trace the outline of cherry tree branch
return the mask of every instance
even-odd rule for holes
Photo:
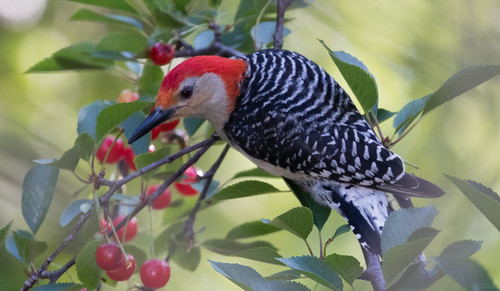
[[[372,285],[374,291],[385,291],[385,282],[382,271],[382,266],[380,260],[378,256],[369,252],[362,248],[362,249],[366,264],[366,269],[359,278],[361,279],[369,281]]]
[[[197,161],[214,143],[220,139],[219,136],[214,134],[206,140],[194,145],[181,150],[178,152],[151,164],[117,181],[110,181],[105,179],[98,175],[94,174],[91,182],[98,186],[108,186],[109,190],[104,195],[99,198],[99,204],[105,205],[116,191],[118,191],[122,186],[136,178],[150,171],[155,169],[164,164],[170,163],[178,158],[195,150],[200,149],[197,153],[190,158],[183,166],[166,181],[150,196],[145,200],[140,202],[133,211],[129,214],[129,218],[135,215],[149,203],[153,201],[172,183],[183,174],[186,169]],[[47,273],[47,268],[74,238],[78,232],[88,220],[96,205],[92,205],[89,210],[81,215],[79,220],[71,232],[61,243],[56,249],[44,262],[41,267],[30,275],[30,277],[24,284],[20,290],[28,290],[34,286],[41,278],[48,278],[52,281],[56,281],[61,275],[75,263],[75,257],[68,261],[61,269]],[[128,218],[126,218],[114,228],[117,230],[124,226]]]
[[[285,18],[285,12],[288,7],[292,4],[292,0],[278,0],[277,5],[277,14],[276,27],[275,32],[273,36],[273,47],[276,49],[281,49],[283,46],[283,34]]]

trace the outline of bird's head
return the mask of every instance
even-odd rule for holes
[[[154,110],[141,124],[130,138],[129,143],[133,142],[141,137],[158,125],[169,120],[185,117],[200,117],[208,120],[217,128],[222,126],[229,117],[230,113],[234,110],[236,99],[240,94],[239,84],[244,77],[247,66],[246,61],[239,59],[230,59],[217,56],[196,56],[188,59],[176,66],[165,76],[158,93]]]

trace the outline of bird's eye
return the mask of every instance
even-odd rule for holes
[[[193,88],[191,87],[186,87],[182,89],[180,93],[180,97],[184,99],[188,99],[192,96],[193,92]]]

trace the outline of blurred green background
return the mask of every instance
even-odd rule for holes
[[[411,100],[429,94],[460,69],[477,64],[500,64],[500,2],[495,0],[471,1],[466,0],[444,1],[324,1],[316,0],[308,8],[293,10],[286,15],[291,19],[286,25],[292,32],[285,40],[285,48],[299,52],[320,64],[346,88],[345,83],[317,39],[322,39],[334,50],[345,50],[365,63],[378,82],[381,107],[396,111]],[[79,108],[98,99],[115,100],[121,90],[135,86],[105,72],[70,72],[43,74],[22,74],[31,66],[59,49],[71,44],[84,41],[96,42],[111,26],[67,20],[81,5],[72,2],[45,0],[2,0],[0,7],[0,227],[13,220],[13,229],[28,229],[22,217],[20,208],[22,180],[34,159],[58,157],[73,145]],[[438,255],[444,247],[455,240],[466,239],[483,240],[483,249],[472,257],[486,268],[496,285],[500,287],[500,234],[441,173],[478,181],[500,192],[500,81],[497,77],[436,110],[393,150],[420,169],[409,170],[440,185],[447,191],[447,195],[437,200],[414,200],[417,206],[433,204],[440,213],[433,224],[441,232],[428,249],[427,256]],[[277,194],[225,202],[201,214],[196,227],[207,226],[200,239],[223,237],[233,226],[247,221],[273,217],[299,204],[291,194]],[[237,287],[215,272],[206,259],[252,265],[265,276],[278,269],[241,259],[222,257],[204,250],[199,268],[194,274],[174,266],[168,289],[213,290],[233,290]],[[53,202],[46,220],[36,237],[49,243],[49,249],[40,259],[46,258],[66,235],[69,229],[60,227],[58,222],[61,211],[73,200],[72,194],[81,186],[74,176],[62,171]],[[26,278],[22,266],[2,248],[0,252],[0,290],[17,290]],[[300,241],[285,233],[269,235],[283,256],[306,254],[306,248]],[[224,182],[238,170],[252,168],[252,164],[232,150],[216,176]],[[362,258],[353,234],[340,237],[329,250],[339,253],[353,253]],[[231,23],[237,6],[236,1],[225,0],[220,8],[227,11],[220,23]],[[432,290],[455,290],[461,287],[446,276],[433,286]],[[206,171],[222,146],[218,146],[198,164]],[[332,229],[343,222],[337,215],[328,222]],[[383,124],[385,135],[393,134],[390,121]],[[64,253],[53,265],[62,264],[72,255]],[[356,290],[365,290],[369,285],[361,283],[355,284]],[[144,227],[148,227],[148,213],[142,213]],[[78,240],[69,247],[70,252],[80,247]],[[61,278],[68,281],[76,277],[75,272]],[[312,245],[316,247],[317,235],[311,234]],[[115,289],[122,290],[127,286],[124,282]],[[136,275],[129,284],[140,282]],[[325,231],[324,237],[332,234]]]

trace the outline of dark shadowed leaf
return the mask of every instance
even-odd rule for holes
[[[260,274],[250,267],[243,265],[217,262],[208,260],[215,270],[230,280],[244,290],[255,290],[292,291],[305,291],[309,289],[303,285],[296,282],[291,282],[278,280],[274,281],[266,281]]]
[[[17,230],[13,232],[12,231],[12,235],[8,237],[5,243],[7,251],[21,262],[26,266],[30,266],[30,265],[37,256],[44,252],[47,248],[47,243],[40,241],[36,241],[33,235],[27,231],[21,230]]]
[[[92,138],[89,134],[85,133],[80,133],[75,142],[75,145],[78,149],[80,156],[80,158],[86,161],[89,161],[93,152],[95,144],[94,140]]]
[[[264,241],[258,241],[247,243],[241,243],[236,241],[224,239],[211,239],[211,240],[204,241],[202,245],[206,248],[216,253],[224,255],[234,255],[239,252],[247,250],[256,248],[265,247],[276,250],[274,246],[268,242]]]
[[[248,180],[249,181],[244,181],[233,184],[222,189],[211,198],[213,200],[219,200],[240,198],[245,197],[257,195],[281,192],[280,190],[276,188],[271,184],[260,181]]]
[[[312,213],[310,209],[305,207],[296,207],[278,216],[271,221],[264,221],[270,224],[281,229],[286,230],[305,241],[312,230],[313,226],[313,218]]]
[[[100,281],[101,269],[97,266],[95,258],[95,254],[96,248],[105,242],[93,240],[86,244],[77,256],[76,261],[76,269],[78,278],[87,289],[92,290],[96,288]]]
[[[226,239],[237,239],[253,237],[267,234],[275,232],[281,230],[281,229],[270,224],[263,223],[262,221],[251,221],[253,222],[248,222],[235,227],[230,230],[226,236]]]
[[[60,223],[63,228],[67,225],[77,216],[88,211],[89,207],[93,205],[94,201],[90,199],[83,199],[75,201],[74,201],[69,205],[65,208],[61,215],[60,219]]]
[[[186,131],[189,136],[193,136],[196,132],[202,125],[205,121],[205,119],[192,117],[188,117],[183,119],[183,124]]]
[[[397,112],[393,112],[386,109],[380,108],[378,108],[377,113],[377,119],[379,123],[381,123],[385,121],[395,115],[396,115]]]
[[[293,269],[289,269],[281,272],[275,273],[271,275],[266,277],[266,280],[293,280],[301,278],[305,278],[304,277],[301,272]]]
[[[437,267],[445,273],[449,275],[467,290],[499,290],[494,284],[491,278],[483,267],[474,261],[467,258],[446,256],[442,257],[440,256],[433,259],[437,262]]]
[[[135,131],[145,118],[145,114],[141,111],[137,111],[130,116],[122,122],[121,122],[119,126],[124,129],[124,134],[128,139]],[[140,138],[130,145],[136,155],[148,152],[150,143],[151,133],[148,132],[147,134]]]
[[[59,174],[59,169],[57,168],[45,165],[36,165],[30,169],[24,178],[23,182],[22,205],[22,211],[24,219],[34,234],[37,232],[45,217],[50,206],[55,189]]]
[[[355,258],[351,256],[342,255],[336,254],[331,254],[325,258],[325,260],[329,266],[343,278],[348,284],[352,286],[354,281],[360,276],[363,271],[363,269],[360,265],[359,261]]]
[[[435,92],[431,96],[427,102],[423,110],[422,115],[424,115],[446,102],[487,81],[499,74],[500,74],[500,65],[480,65],[469,67],[460,71],[454,75],[448,80]]]
[[[248,170],[240,172],[239,172],[233,176],[230,180],[246,177],[253,177],[272,178],[278,178],[275,176],[270,174],[259,168],[255,168]]]
[[[392,247],[405,243],[413,232],[417,229],[430,226],[434,218],[437,214],[437,212],[433,206],[427,206],[429,207],[403,209],[392,212],[389,216],[385,224],[381,237],[381,244],[383,255]]]
[[[2,247],[3,243],[4,243],[8,233],[13,221],[11,220],[7,225],[0,229],[0,247]]]
[[[342,280],[338,274],[324,261],[316,257],[312,256],[300,256],[302,257],[280,258],[277,259],[286,265],[291,268],[299,271],[308,277],[319,283],[324,286],[333,290],[343,290],[343,285]]]
[[[97,117],[96,132],[96,140],[100,141],[107,134],[116,127],[122,122],[129,117],[134,113],[140,110],[146,106],[150,105],[150,102],[142,101],[133,101],[135,102],[113,104],[103,109],[102,110]]]
[[[320,231],[328,219],[331,212],[331,209],[323,205],[318,204],[311,196],[310,194],[304,191],[291,180],[286,178],[283,178],[292,192],[297,198],[301,204],[303,206],[308,208],[312,210],[314,220],[314,224]]]
[[[280,262],[275,259],[276,258],[280,258],[282,257],[275,249],[267,247],[256,247],[258,248],[254,248],[246,250],[241,251],[234,254],[232,255],[239,257],[245,258],[257,261],[264,262],[272,264],[282,265],[284,264]]]
[[[334,234],[331,238],[333,240],[340,236],[341,235],[347,233],[352,230],[348,224],[344,224],[344,225],[339,226],[336,230]]]
[[[34,288],[32,291],[78,291],[82,289],[84,287],[80,284],[70,283],[48,283],[50,284],[43,285],[39,287]]]
[[[449,179],[458,187],[461,191],[481,212],[497,229],[500,232],[500,199],[499,195],[489,188],[481,184],[474,181],[461,179],[448,175],[444,175]]]
[[[137,14],[137,11],[129,5],[126,1],[120,0],[67,0],[70,1],[85,4],[103,7],[112,9],[119,10],[134,14]]]
[[[329,49],[324,42],[319,40],[328,51],[330,56],[337,66],[342,75],[358,100],[365,114],[370,111],[377,102],[378,98],[378,91],[375,79],[364,64],[356,58],[346,52],[340,51],[333,51]]]
[[[79,110],[78,119],[77,133],[80,134],[87,133],[95,142],[96,138],[96,132],[97,118],[100,112],[109,105],[99,100],[83,107]]]

